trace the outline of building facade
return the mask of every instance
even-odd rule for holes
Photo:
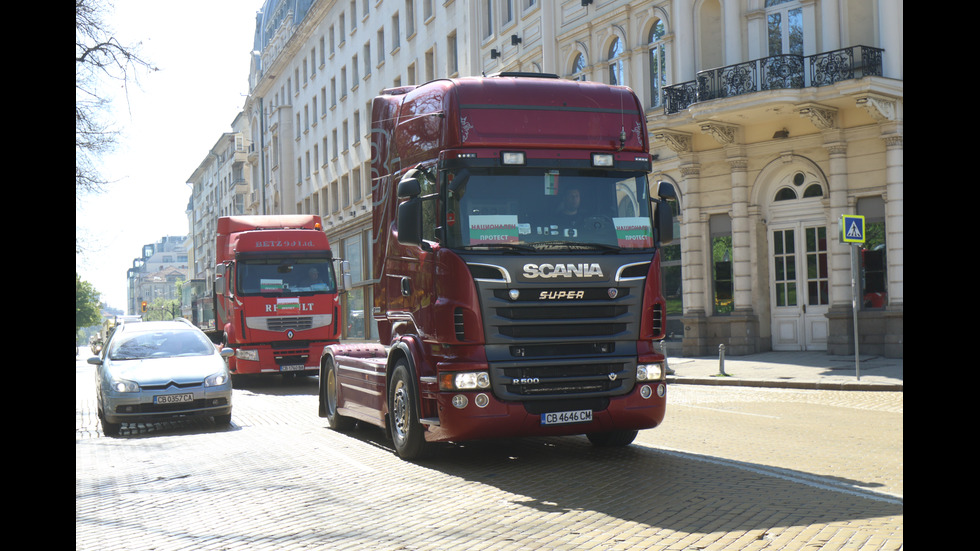
[[[159,299],[168,300],[178,299],[176,292],[176,283],[185,280],[188,267],[187,236],[165,236],[157,242],[144,245],[140,257],[135,258],[127,274],[127,312],[131,315],[140,315],[143,301],[150,304]]]
[[[344,295],[345,339],[377,339],[370,317],[371,283],[370,115],[372,98],[384,89],[442,78],[512,71],[537,72],[630,86],[644,102],[655,160],[651,179],[672,182],[677,190],[678,239],[662,253],[672,353],[711,355],[723,343],[731,355],[776,350],[825,350],[836,355],[854,353],[853,304],[857,304],[860,352],[901,357],[903,336],[903,3],[883,0],[305,0],[268,0],[257,17],[249,80],[250,88],[237,129],[247,150],[244,212],[255,214],[304,213],[321,215],[335,255],[350,261],[356,286]],[[861,247],[840,244],[838,224],[842,214],[865,215],[867,242]],[[213,242],[213,227],[199,230]],[[852,291],[852,272],[860,288]]]

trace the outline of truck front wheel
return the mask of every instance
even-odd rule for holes
[[[400,457],[407,460],[412,460],[422,458],[427,447],[424,437],[423,428],[418,419],[417,408],[417,399],[411,383],[410,374],[406,361],[403,359],[398,361],[392,374],[388,395],[390,429],[395,449]]]
[[[320,378],[320,410],[321,416],[326,418],[330,428],[337,431],[344,432],[352,429],[354,425],[354,420],[340,415],[337,410],[339,405],[339,399],[338,382],[336,373],[336,369],[332,361],[328,359],[325,362]]]

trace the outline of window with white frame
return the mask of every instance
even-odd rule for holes
[[[785,54],[803,55],[804,49],[803,16],[802,3],[798,0],[765,0],[768,43],[768,52],[770,56]]]
[[[651,27],[648,37],[649,65],[650,77],[650,107],[657,107],[663,104],[662,98],[663,90],[667,83],[667,63],[666,46],[663,40],[666,33],[663,21],[658,19]]]
[[[608,64],[609,78],[608,83],[612,85],[625,85],[624,65],[623,61],[624,53],[624,47],[620,38],[616,37],[610,45],[608,51],[607,60]]]

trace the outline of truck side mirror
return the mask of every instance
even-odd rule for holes
[[[656,202],[655,213],[655,218],[657,237],[660,244],[665,245],[669,244],[674,240],[673,223],[673,215],[671,206],[667,199],[676,199],[676,193],[672,184],[662,181],[657,183],[657,193],[659,200],[651,199]]]
[[[215,272],[214,289],[217,295],[224,295],[226,286],[225,284],[226,280],[225,279],[227,265],[223,264],[218,264],[215,268]]]
[[[397,210],[397,220],[398,242],[407,245],[421,246],[422,240],[422,201],[419,196],[421,192],[421,186],[416,178],[407,178],[400,181],[397,187],[397,194],[399,198],[409,198],[404,202],[399,204]]]
[[[350,262],[346,260],[340,260],[341,282],[341,290],[349,290],[353,287],[352,282],[352,277],[350,271]]]

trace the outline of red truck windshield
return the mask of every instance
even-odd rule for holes
[[[306,258],[302,259],[286,258],[241,259],[238,263],[238,279],[237,283],[238,293],[242,295],[277,294],[286,294],[295,295],[299,294],[332,293],[336,291],[335,279],[331,261],[325,258]]]
[[[550,170],[523,168],[519,169],[471,169],[465,183],[448,192],[447,217],[446,223],[449,246],[476,249],[498,246],[535,249],[589,246],[604,248],[650,248],[654,246],[646,175],[633,172],[622,172],[583,170]]]

